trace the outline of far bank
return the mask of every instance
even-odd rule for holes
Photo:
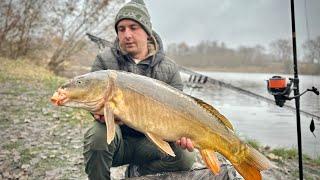
[[[230,65],[220,66],[212,66],[188,65],[184,67],[186,67],[196,71],[200,71],[219,72],[231,72],[252,73],[262,73],[289,74],[293,74],[293,68],[291,63],[289,69],[287,66],[289,65],[285,65],[282,63],[270,63],[272,64],[260,65],[262,66],[252,65],[231,66]],[[308,75],[320,75],[320,64],[300,63],[298,65],[298,70],[299,74]]]

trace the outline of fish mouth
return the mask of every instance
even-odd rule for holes
[[[51,100],[51,101],[54,105],[59,106],[63,105],[67,100],[68,99],[66,95],[66,93],[63,89],[59,88],[53,95],[50,100]]]

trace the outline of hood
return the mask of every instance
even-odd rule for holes
[[[149,51],[155,51],[153,52],[149,52],[148,59],[151,55],[152,57],[152,61],[150,65],[152,67],[154,66],[163,60],[164,53],[164,49],[162,41],[159,35],[154,31],[152,33],[152,40],[149,41],[148,44]],[[119,45],[119,40],[117,37],[116,40],[114,42],[113,48],[111,48],[113,53],[117,58],[117,60],[121,61],[125,61],[124,55],[125,56],[126,56],[125,52],[121,50],[121,49]]]

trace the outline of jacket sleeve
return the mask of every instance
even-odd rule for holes
[[[100,54],[96,56],[96,58],[91,67],[91,72],[102,70],[107,70],[107,68],[103,62],[103,60]]]
[[[173,87],[182,91],[183,91],[183,84],[181,78],[181,77],[178,66],[176,65],[175,64],[173,71],[173,75],[170,82],[169,81],[169,85],[173,86]]]
[[[114,68],[112,64],[117,64],[117,61],[116,61],[114,56],[113,55],[111,48],[107,48],[103,53],[97,55],[95,60],[92,65],[91,70],[91,72],[95,71],[111,69]],[[112,67],[109,67],[110,66]]]

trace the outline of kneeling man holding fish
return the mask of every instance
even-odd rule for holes
[[[116,131],[115,140],[108,145],[106,139],[106,127],[104,122],[109,120],[100,114],[95,114],[96,121],[91,129],[85,135],[84,154],[86,169],[89,179],[110,179],[110,167],[126,164],[135,164],[138,169],[134,171],[141,175],[157,173],[157,172],[186,170],[190,169],[194,161],[193,145],[190,139],[183,137],[175,143],[169,143],[175,153],[175,157],[168,156],[164,154],[151,142],[147,139],[145,135],[123,124],[116,127]],[[157,79],[162,81],[180,90],[183,88],[178,68],[173,62],[165,58],[162,42],[160,38],[152,29],[149,13],[145,6],[144,1],[132,1],[123,6],[119,11],[115,20],[115,29],[117,33],[117,38],[114,44],[114,48],[109,48],[103,54],[98,55],[92,67],[92,71],[105,70],[109,69],[127,71]],[[151,121],[157,122],[156,113]],[[140,108],[149,108],[147,107],[137,107]]]
[[[197,148],[207,166],[214,174],[218,174],[220,170],[220,165],[214,152],[218,152],[228,159],[245,179],[262,179],[260,171],[273,167],[270,161],[259,152],[242,141],[236,136],[232,124],[212,106],[199,99],[183,94],[181,80],[177,65],[165,58],[161,41],[159,37],[152,29],[150,17],[143,1],[134,0],[122,7],[116,17],[115,26],[117,37],[113,48],[107,49],[105,53],[98,55],[92,67],[93,72],[76,77],[58,89],[51,99],[54,104],[64,106],[82,108],[92,112],[96,120],[93,126],[85,133],[84,148],[85,171],[90,179],[110,179],[110,167],[127,164],[135,165],[137,174],[142,175],[168,171],[178,171],[190,169],[195,159],[193,148]]]

